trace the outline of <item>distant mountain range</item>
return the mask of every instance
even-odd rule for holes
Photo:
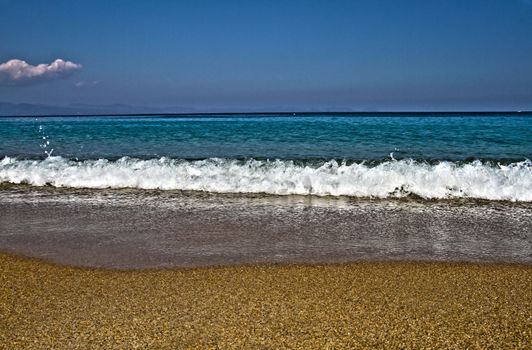
[[[79,104],[72,104],[64,106],[57,106],[37,104],[20,103],[20,104],[0,102],[0,116],[32,116],[55,115],[94,115],[117,114],[148,114],[181,113],[192,113],[197,111],[193,108],[179,107],[167,107],[159,108],[140,106],[134,106],[122,104],[101,105]]]
[[[319,108],[290,106],[248,107],[214,107],[196,108],[179,106],[165,107],[155,107],[137,106],[122,104],[95,105],[87,104],[72,104],[61,106],[48,105],[42,104],[17,103],[0,102],[0,116],[64,116],[87,115],[111,115],[174,114],[217,113],[290,113],[294,112],[301,113],[317,113],[340,112],[368,113],[383,112],[401,112],[401,110],[395,110],[387,108],[382,110],[366,108],[331,107]],[[497,110],[458,110],[454,112],[497,112]],[[433,112],[453,112],[437,109]],[[414,110],[409,111],[405,110],[402,112],[417,112]],[[499,110],[499,112],[510,112],[507,110]]]
[[[252,108],[246,107],[214,107],[199,109],[179,106],[167,107],[157,107],[135,106],[123,104],[96,105],[86,104],[71,104],[64,106],[58,106],[39,104],[20,103],[20,104],[0,102],[0,116],[19,116],[76,115],[99,115],[122,114],[154,114],[219,113],[257,113],[280,112],[291,112],[295,111],[300,112],[377,112],[377,110],[371,109],[354,109],[342,107],[332,108],[331,107],[318,109],[314,108],[303,108],[292,106],[277,106]]]

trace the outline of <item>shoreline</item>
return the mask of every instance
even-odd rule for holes
[[[268,262],[246,263],[224,264],[189,266],[136,267],[125,267],[87,266],[58,262],[41,257],[37,257],[15,252],[6,251],[0,249],[0,259],[5,258],[28,262],[41,265],[49,265],[50,267],[85,271],[90,271],[107,273],[142,273],[173,272],[198,272],[210,270],[239,269],[260,269],[309,268],[316,267],[336,269],[347,268],[351,266],[410,266],[436,266],[454,268],[464,268],[473,267],[487,268],[491,267],[498,268],[532,269],[532,263],[495,261],[448,261],[426,260],[355,260],[335,262]]]
[[[468,348],[525,348],[532,340],[532,290],[532,267],[522,265],[459,263],[369,262],[327,265],[268,265],[125,271],[61,266],[47,262],[0,253],[0,343],[11,349],[30,348],[111,348],[115,347],[200,348],[212,347],[229,348],[322,348],[326,347],[375,348],[405,347]]]
[[[0,348],[18,349],[127,348],[283,348],[306,349],[339,348],[494,348],[525,349],[532,341],[532,261],[530,255],[530,203],[418,201],[414,199],[382,200],[350,200],[342,198],[247,196],[135,190],[78,190],[41,188],[29,190],[24,186],[0,190],[0,310]]]
[[[67,195],[88,197],[93,196],[110,195],[118,197],[128,195],[148,198],[157,196],[163,198],[195,197],[202,199],[207,198],[257,200],[262,200],[272,203],[287,201],[310,202],[321,203],[325,205],[365,203],[386,203],[428,205],[480,206],[519,207],[532,208],[532,201],[508,200],[462,197],[434,198],[426,198],[413,194],[397,197],[392,196],[386,197],[366,196],[332,195],[302,194],[276,194],[264,192],[215,192],[199,190],[190,190],[128,187],[74,187],[47,185],[35,185],[23,183],[0,182],[0,194],[12,195],[29,195],[56,196]]]
[[[424,202],[401,200],[363,200],[327,199],[296,197],[264,197],[182,193],[169,193],[129,191],[19,191],[2,190],[0,194],[0,250],[68,265],[124,269],[272,264],[322,264],[364,261],[426,261],[532,263],[530,229],[532,223],[531,204],[472,203]]]

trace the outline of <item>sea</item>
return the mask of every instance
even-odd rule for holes
[[[200,115],[0,117],[0,250],[34,256],[74,265],[127,268],[269,263],[345,262],[364,260],[409,260],[532,263],[532,113],[287,113],[279,114],[204,114]]]
[[[127,188],[199,191],[221,193],[262,193],[276,195],[294,195],[369,197],[381,198],[415,196],[427,199],[472,198],[491,200],[532,201],[532,119],[530,114],[370,114],[265,115],[70,117],[0,118],[0,182],[70,188]]]

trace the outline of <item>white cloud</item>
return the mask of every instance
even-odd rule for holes
[[[17,59],[13,59],[0,64],[0,82],[13,83],[25,83],[66,77],[78,70],[82,68],[82,65],[70,61],[66,61],[61,59],[57,59],[49,64],[40,64],[33,66],[22,60]]]

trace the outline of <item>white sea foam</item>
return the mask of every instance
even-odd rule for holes
[[[125,157],[115,161],[101,160],[73,161],[58,157],[49,157],[44,160],[20,160],[15,158],[5,157],[0,163],[0,182],[25,183],[37,186],[48,185],[59,187],[90,188],[123,188],[191,190],[224,193],[265,193],[281,195],[296,194],[303,195],[371,197],[385,198],[406,196],[412,194],[428,199],[453,198],[475,198],[493,200],[532,201],[532,162],[528,160],[507,165],[495,165],[477,161],[461,164],[443,161],[435,165],[409,160],[392,160],[372,166],[364,163],[340,163],[333,160],[317,165],[305,165],[286,160],[251,160],[211,159],[191,161],[164,158],[144,160]]]

